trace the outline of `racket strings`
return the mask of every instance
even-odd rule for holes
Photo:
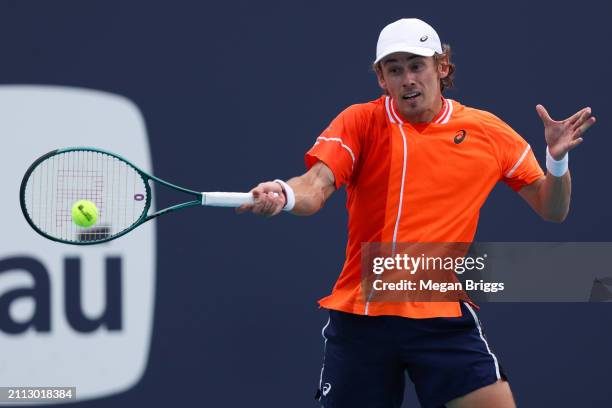
[[[94,151],[68,151],[51,156],[39,164],[30,175],[25,187],[25,201],[28,215],[33,224],[44,233],[56,239],[75,242],[103,240],[122,232],[137,222],[146,210],[147,194],[146,182],[133,167],[111,155]],[[89,228],[80,227],[72,220],[72,207],[78,200],[87,200],[93,202],[98,210],[98,221]]]

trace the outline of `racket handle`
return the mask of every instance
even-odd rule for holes
[[[222,192],[202,192],[202,205],[206,206],[227,207],[238,207],[244,204],[253,204],[253,197],[251,193]]]

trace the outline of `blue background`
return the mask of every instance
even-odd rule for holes
[[[611,218],[609,208],[610,105],[605,102],[610,92],[610,11],[603,2],[588,0],[566,5],[555,2],[389,2],[310,1],[156,2],[4,1],[0,4],[0,82],[7,84],[50,84],[91,88],[125,95],[142,109],[151,141],[155,174],[176,184],[202,190],[246,191],[260,181],[294,176],[303,173],[303,154],[335,115],[350,104],[375,99],[380,93],[370,67],[379,30],[400,17],[421,17],[436,27],[444,42],[452,44],[457,71],[456,89],[446,96],[499,115],[527,139],[543,164],[545,143],[535,104],[544,103],[553,118],[563,119],[584,106],[591,106],[598,120],[581,147],[570,155],[573,184],[572,210],[565,224],[543,223],[514,192],[500,184],[483,209],[477,239],[481,241],[610,241]],[[154,333],[147,372],[135,388],[117,396],[79,404],[84,407],[150,406],[316,407],[313,397],[318,383],[323,347],[320,331],[327,317],[314,303],[329,292],[342,266],[346,231],[343,191],[336,193],[318,215],[308,218],[286,216],[264,219],[223,210],[190,209],[158,220],[158,273]],[[485,304],[481,312],[486,333],[507,372],[519,406],[612,407],[611,373],[612,306],[605,304]],[[181,199],[170,191],[158,189],[157,208]],[[405,406],[419,406],[409,387]]]

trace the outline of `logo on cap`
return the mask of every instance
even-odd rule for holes
[[[428,38],[428,37],[429,36],[425,35],[421,37],[420,40],[421,42],[425,42]]]

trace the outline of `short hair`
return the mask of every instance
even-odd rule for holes
[[[434,62],[438,65],[441,59],[446,58],[449,66],[449,70],[448,75],[444,78],[440,78],[440,86],[442,92],[446,89],[452,89],[454,86],[454,80],[456,68],[455,64],[451,60],[451,48],[449,44],[442,44],[442,54],[434,54]]]

